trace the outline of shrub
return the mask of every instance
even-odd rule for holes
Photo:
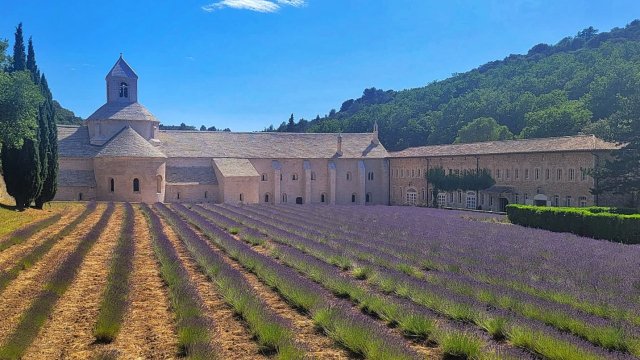
[[[608,208],[573,208],[551,207],[540,207],[514,204],[506,206],[509,219],[512,223],[524,226],[544,229],[556,232],[570,232],[578,235],[628,244],[640,244],[640,214],[629,215],[610,212],[603,210]],[[618,212],[628,212],[628,210],[618,210]]]

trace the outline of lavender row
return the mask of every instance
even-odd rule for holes
[[[21,359],[28,347],[36,337],[40,329],[47,320],[55,305],[72,283],[82,262],[89,251],[97,241],[109,222],[114,212],[114,204],[110,203],[97,223],[93,225],[87,234],[83,236],[78,245],[73,251],[58,267],[44,286],[44,290],[39,294],[28,309],[23,313],[17,326],[8,337],[0,348],[0,359]]]
[[[227,303],[234,308],[235,312],[244,318],[258,339],[259,343],[268,351],[273,351],[277,353],[279,359],[302,359],[305,355],[304,350],[298,347],[292,339],[294,334],[291,330],[291,325],[284,319],[273,312],[259,297],[241,273],[226,263],[222,257],[214,251],[175,213],[162,204],[156,204],[153,209],[159,212],[170,224],[200,268],[208,277],[222,295]]]
[[[256,275],[265,283],[275,289],[288,301],[295,306],[309,313],[316,324],[322,328],[330,336],[355,353],[361,354],[368,358],[381,359],[417,359],[419,355],[406,347],[403,339],[391,334],[383,327],[375,321],[362,314],[353,312],[348,303],[334,298],[331,294],[311,281],[302,277],[289,268],[278,263],[266,256],[253,251],[250,245],[236,240],[229,234],[197,213],[179,204],[174,204],[172,208],[203,231],[206,236],[230,256]]]
[[[135,223],[133,206],[126,202],[122,229],[120,233],[114,250],[106,288],[102,296],[99,312],[98,319],[94,328],[93,334],[97,341],[103,343],[110,343],[115,339],[120,330],[128,304],[128,298],[130,290],[130,275],[133,269],[133,260],[135,248],[134,235],[134,227]]]
[[[585,312],[611,319],[624,319],[629,321],[633,324],[640,324],[640,319],[635,312],[627,311],[629,304],[623,304],[617,308],[603,305],[601,299],[594,299],[578,298],[569,295],[563,291],[552,291],[548,289],[542,289],[531,286],[524,282],[530,279],[518,279],[508,270],[496,271],[494,269],[504,269],[503,265],[484,260],[480,263],[482,268],[475,266],[471,268],[467,267],[466,271],[459,270],[464,263],[455,263],[437,264],[433,261],[429,261],[428,267],[445,271],[458,269],[456,273],[465,275],[479,281],[507,287],[543,299],[568,305]],[[382,249],[395,253],[404,254],[403,259],[412,260],[413,265],[420,264],[425,265],[425,260],[416,259],[416,251],[414,247],[394,251],[376,242],[375,247],[378,251]],[[263,208],[243,207],[247,209],[276,216],[273,211],[268,211]],[[311,223],[301,219],[295,219],[296,224]],[[331,230],[324,227],[325,233],[331,233]],[[286,220],[291,220],[293,216],[285,216]],[[350,238],[358,237],[355,233]],[[546,277],[550,275],[545,272]],[[371,238],[366,239],[371,242]],[[366,240],[362,240],[361,245]]]
[[[369,277],[378,285],[388,291],[400,290],[398,293],[451,318],[475,322],[489,331],[487,324],[491,325],[498,318],[489,316],[482,310],[485,306],[472,300],[456,294],[452,294],[445,289],[424,284],[415,279],[408,277],[409,281],[416,280],[414,284],[401,281],[405,274],[397,272],[393,273],[396,277],[388,276],[389,270],[369,268],[370,272],[376,271]],[[277,234],[269,233],[276,239],[283,240],[296,247],[300,248],[300,244],[309,245],[313,241],[289,234],[287,240],[287,233],[280,230]],[[253,220],[255,225],[262,229],[273,228],[273,226]],[[331,249],[325,249],[324,255],[327,262],[332,256]],[[322,253],[318,248],[318,244],[314,244],[315,250],[309,252],[317,256]],[[421,289],[413,294],[421,297],[417,298],[409,296],[410,289]],[[557,332],[549,331],[548,342],[553,340],[553,336],[558,336]],[[569,339],[579,345],[586,345],[574,339]],[[561,348],[562,344],[556,344],[555,348]],[[587,344],[584,348],[591,348]],[[505,335],[499,332],[497,335]],[[454,302],[448,299],[455,299]],[[396,286],[393,284],[401,284]]]
[[[211,345],[210,330],[211,326],[210,321],[205,315],[206,310],[201,297],[196,289],[170,240],[164,230],[160,218],[145,204],[140,204],[150,226],[153,251],[160,266],[160,273],[163,280],[168,285],[172,308],[176,316],[176,324],[178,335],[178,346],[181,354],[194,359],[213,359],[217,358],[215,349]]]
[[[56,223],[61,219],[62,215],[58,213],[44,219],[31,223],[28,225],[15,231],[8,236],[6,240],[0,242],[0,251],[3,251],[12,246],[22,243],[31,237],[36,233]]]

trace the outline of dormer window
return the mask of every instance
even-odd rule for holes
[[[122,98],[128,98],[128,84],[124,82],[121,82],[120,85],[119,96]]]

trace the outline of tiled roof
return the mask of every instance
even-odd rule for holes
[[[103,146],[95,157],[131,157],[154,158],[167,158],[164,154],[151,144],[134,130],[131,127],[127,126],[119,132]]]
[[[70,170],[60,169],[58,175],[58,186],[63,187],[96,187],[95,176],[93,171],[89,170]]]
[[[122,57],[122,54],[107,75],[107,77],[121,77],[132,78],[137,79],[138,77],[135,72]]]
[[[253,176],[257,177],[259,175],[255,168],[248,159],[226,158],[214,158],[213,161],[216,167],[221,173],[225,177],[249,177]]]
[[[425,146],[409,148],[401,151],[389,153],[389,157],[393,158],[410,157],[431,157],[485,155],[504,154],[527,153],[558,152],[593,151],[600,150],[612,150],[620,148],[616,144],[607,142],[591,135],[578,135],[574,136],[547,138],[515,140],[481,142],[477,143],[442,145]]]
[[[297,159],[342,158],[384,158],[388,155],[386,149],[380,144],[376,145],[372,144],[373,134],[369,133],[342,133],[342,156],[337,156],[337,142],[338,134],[296,133],[280,133],[264,132],[248,133],[193,131],[159,131],[158,137],[162,151],[170,157],[203,157],[226,158],[243,158],[247,159],[262,158]]]
[[[218,184],[216,176],[212,166],[208,166],[204,167],[200,166],[201,167],[166,167],[166,180],[168,184],[191,184],[214,185]]]
[[[58,152],[60,157],[75,158],[90,158],[96,155],[99,151],[100,147],[91,145],[90,142],[87,126],[79,126],[57,125],[58,133]]]
[[[111,102],[103,105],[87,118],[87,120],[115,120],[138,121],[158,121],[156,117],[140,103],[136,102],[131,103],[119,102]]]

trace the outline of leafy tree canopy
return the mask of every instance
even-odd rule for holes
[[[460,129],[454,143],[468,143],[488,141],[505,140],[513,139],[513,135],[506,126],[498,124],[493,118],[487,117],[482,117],[474,120]]]

